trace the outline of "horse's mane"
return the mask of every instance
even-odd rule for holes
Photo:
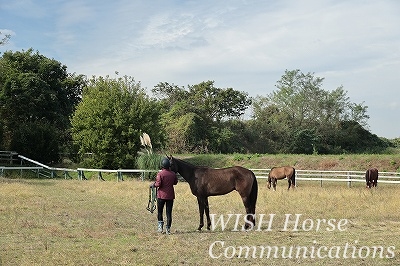
[[[196,166],[188,162],[181,159],[179,159],[174,157],[173,156],[174,160],[176,160],[182,163],[183,164],[193,167],[194,167]]]
[[[189,167],[194,168],[211,168],[206,166],[201,166],[195,165],[184,160],[173,157],[173,159],[178,161],[183,164],[184,164]]]

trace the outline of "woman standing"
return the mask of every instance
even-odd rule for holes
[[[167,220],[166,227],[166,234],[170,234],[170,230],[172,221],[172,214],[173,202],[175,198],[175,194],[174,187],[178,182],[177,178],[176,173],[170,170],[170,162],[168,158],[164,158],[161,162],[162,169],[157,175],[155,183],[151,185],[158,188],[157,194],[158,224],[158,232],[163,233],[164,220],[163,219],[163,213],[164,205],[166,208],[166,216]]]

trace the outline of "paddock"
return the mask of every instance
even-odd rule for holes
[[[260,186],[256,211],[257,219],[263,223],[250,231],[235,230],[235,220],[225,221],[224,231],[219,226],[213,230],[200,232],[194,231],[198,224],[198,210],[196,198],[192,195],[187,183],[179,182],[176,188],[171,235],[161,235],[156,232],[157,215],[147,211],[149,182],[129,178],[117,183],[113,173],[108,173],[114,177],[108,181],[99,181],[96,177],[86,180],[55,178],[0,178],[0,250],[1,265],[212,265],[355,265],[400,265],[400,214],[397,210],[400,203],[400,186],[384,183],[376,189],[368,190],[362,185],[349,188],[341,182],[329,182],[321,188],[318,182],[302,182],[298,189],[291,192],[282,187],[273,193]],[[209,202],[213,214],[226,217],[230,214],[243,214],[243,205],[240,197],[236,192],[222,196],[210,197]],[[343,248],[347,245],[349,252],[346,259],[341,252],[340,258],[316,257],[291,257],[283,258],[282,248],[305,247],[310,251],[325,247],[336,254],[338,247]],[[244,247],[279,247],[278,256],[251,257],[253,253],[237,255],[228,252],[243,250]],[[374,247],[382,248],[382,257],[379,252],[373,257]],[[214,256],[223,255],[213,259],[209,253],[211,246]],[[395,254],[392,258],[391,247],[395,247]],[[327,255],[323,248],[320,255]],[[270,226],[271,215],[274,215]]]

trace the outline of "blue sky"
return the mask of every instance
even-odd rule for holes
[[[240,1],[236,0],[228,1],[209,0],[197,1],[162,0],[148,1],[120,0],[108,1],[94,0],[0,0],[0,31],[12,35],[8,44],[0,48],[0,53],[7,50],[18,51],[32,48],[47,57],[55,59],[68,67],[68,71],[89,76],[115,76],[116,70],[121,75],[132,76],[150,91],[158,82],[167,82],[182,86],[192,85],[213,79],[216,87],[234,89],[247,92],[250,96],[267,95],[276,89],[275,85],[286,69],[291,70],[299,69],[304,73],[313,72],[316,76],[325,78],[322,89],[331,90],[343,85],[351,102],[368,105],[369,130],[378,136],[390,138],[400,137],[400,26],[400,1],[394,0],[366,1],[316,0],[292,1]]]

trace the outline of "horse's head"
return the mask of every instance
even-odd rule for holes
[[[267,183],[267,188],[270,189],[271,187],[271,180],[269,177]]]
[[[172,155],[168,156],[167,154],[167,158],[169,159],[170,165],[170,170],[176,173],[178,172],[178,168],[175,162],[175,160]]]
[[[271,177],[269,172],[267,182],[267,188],[270,189],[271,187]]]

